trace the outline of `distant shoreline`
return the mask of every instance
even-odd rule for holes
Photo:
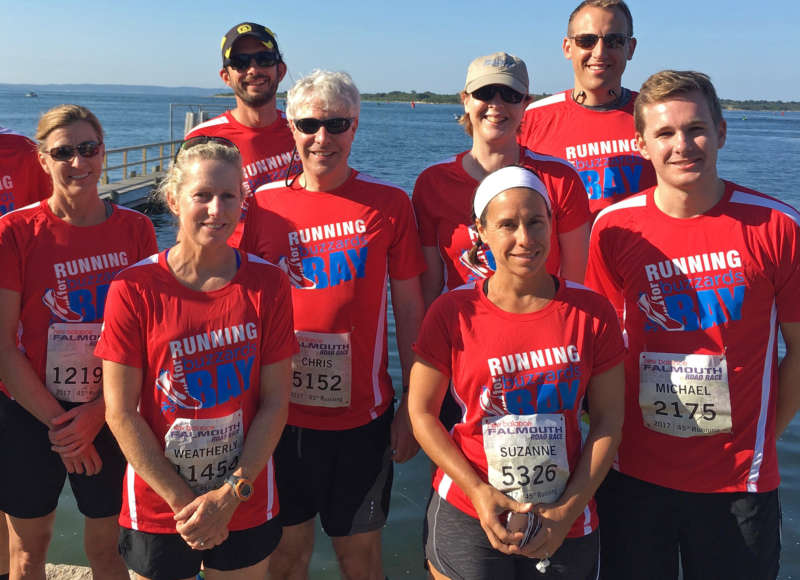
[[[422,93],[393,91],[388,93],[361,93],[361,100],[371,102],[395,102],[423,104],[452,104],[457,105],[461,103],[460,94],[442,94],[427,92]],[[741,100],[721,99],[722,109],[732,111],[774,111],[778,112],[785,111],[800,111],[800,101]],[[213,97],[226,98],[234,98],[234,93],[216,93]],[[550,96],[548,93],[532,95],[534,101]],[[285,99],[286,92],[277,93],[278,98]]]

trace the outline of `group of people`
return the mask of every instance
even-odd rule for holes
[[[585,0],[571,13],[562,50],[574,67],[574,88],[532,103],[526,64],[502,51],[477,58],[467,68],[461,121],[473,147],[422,171],[412,195],[350,167],[348,158],[359,125],[360,97],[353,80],[344,72],[314,71],[288,90],[285,113],[276,108],[276,88],[288,70],[273,32],[256,22],[237,25],[223,36],[221,78],[235,92],[236,108],[189,131],[158,190],[177,221],[177,243],[160,253],[148,218],[98,197],[104,150],[102,126],[90,110],[66,104],[42,114],[33,143],[0,132],[4,212],[0,228],[0,413],[0,460],[15,471],[0,479],[0,508],[7,516],[11,579],[42,578],[58,495],[68,477],[85,522],[85,551],[96,578],[178,579],[306,578],[313,549],[316,516],[334,546],[342,578],[382,579],[381,531],[388,517],[394,462],[408,461],[421,447],[436,466],[424,526],[425,565],[432,578],[679,578],[776,578],[781,538],[776,441],[800,407],[800,306],[792,297],[800,287],[799,213],[780,201],[719,178],[715,164],[727,130],[715,90],[706,74],[665,70],[652,75],[637,93],[621,86],[623,72],[636,47],[631,14],[623,0]],[[388,299],[393,309],[403,384],[394,386],[388,372]],[[786,342],[786,356],[778,363],[778,331]]]

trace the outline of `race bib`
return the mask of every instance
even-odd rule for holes
[[[322,333],[303,331],[294,331],[300,346],[299,353],[294,356],[292,361],[293,373],[292,389],[290,398],[291,402],[302,405],[333,408],[350,406],[351,397],[351,346],[349,333]]]
[[[723,355],[683,354],[642,352],[640,356],[640,377],[639,402],[645,426],[654,431],[668,435],[684,438],[730,432],[732,425],[727,363]]]
[[[199,495],[220,487],[228,475],[236,469],[244,438],[243,432],[242,411],[240,409],[231,415],[210,419],[188,418],[176,418],[165,436],[165,455],[192,489]]]
[[[84,403],[92,401],[99,395],[102,385],[102,361],[93,354],[101,332],[101,323],[82,323],[53,323],[48,330],[45,385],[58,401],[77,403]]]
[[[518,502],[549,503],[558,500],[566,487],[570,474],[566,443],[565,420],[562,414],[536,414],[532,415],[508,415],[484,418],[482,424],[484,449],[487,459],[489,484]]]

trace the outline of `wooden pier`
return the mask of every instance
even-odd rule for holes
[[[138,208],[149,204],[152,192],[164,176],[168,166],[182,140],[174,140],[133,146],[107,150],[104,160],[103,171],[99,188],[100,196],[109,199],[115,203],[133,208]]]

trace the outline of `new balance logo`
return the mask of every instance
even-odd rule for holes
[[[653,301],[648,294],[642,293],[637,302],[638,308],[644,312],[650,321],[668,331],[684,331],[684,324],[672,318],[669,314],[663,300]]]
[[[60,294],[56,294],[53,289],[48,289],[43,296],[42,301],[49,309],[53,315],[67,322],[81,322],[84,316],[72,310],[66,297]]]

